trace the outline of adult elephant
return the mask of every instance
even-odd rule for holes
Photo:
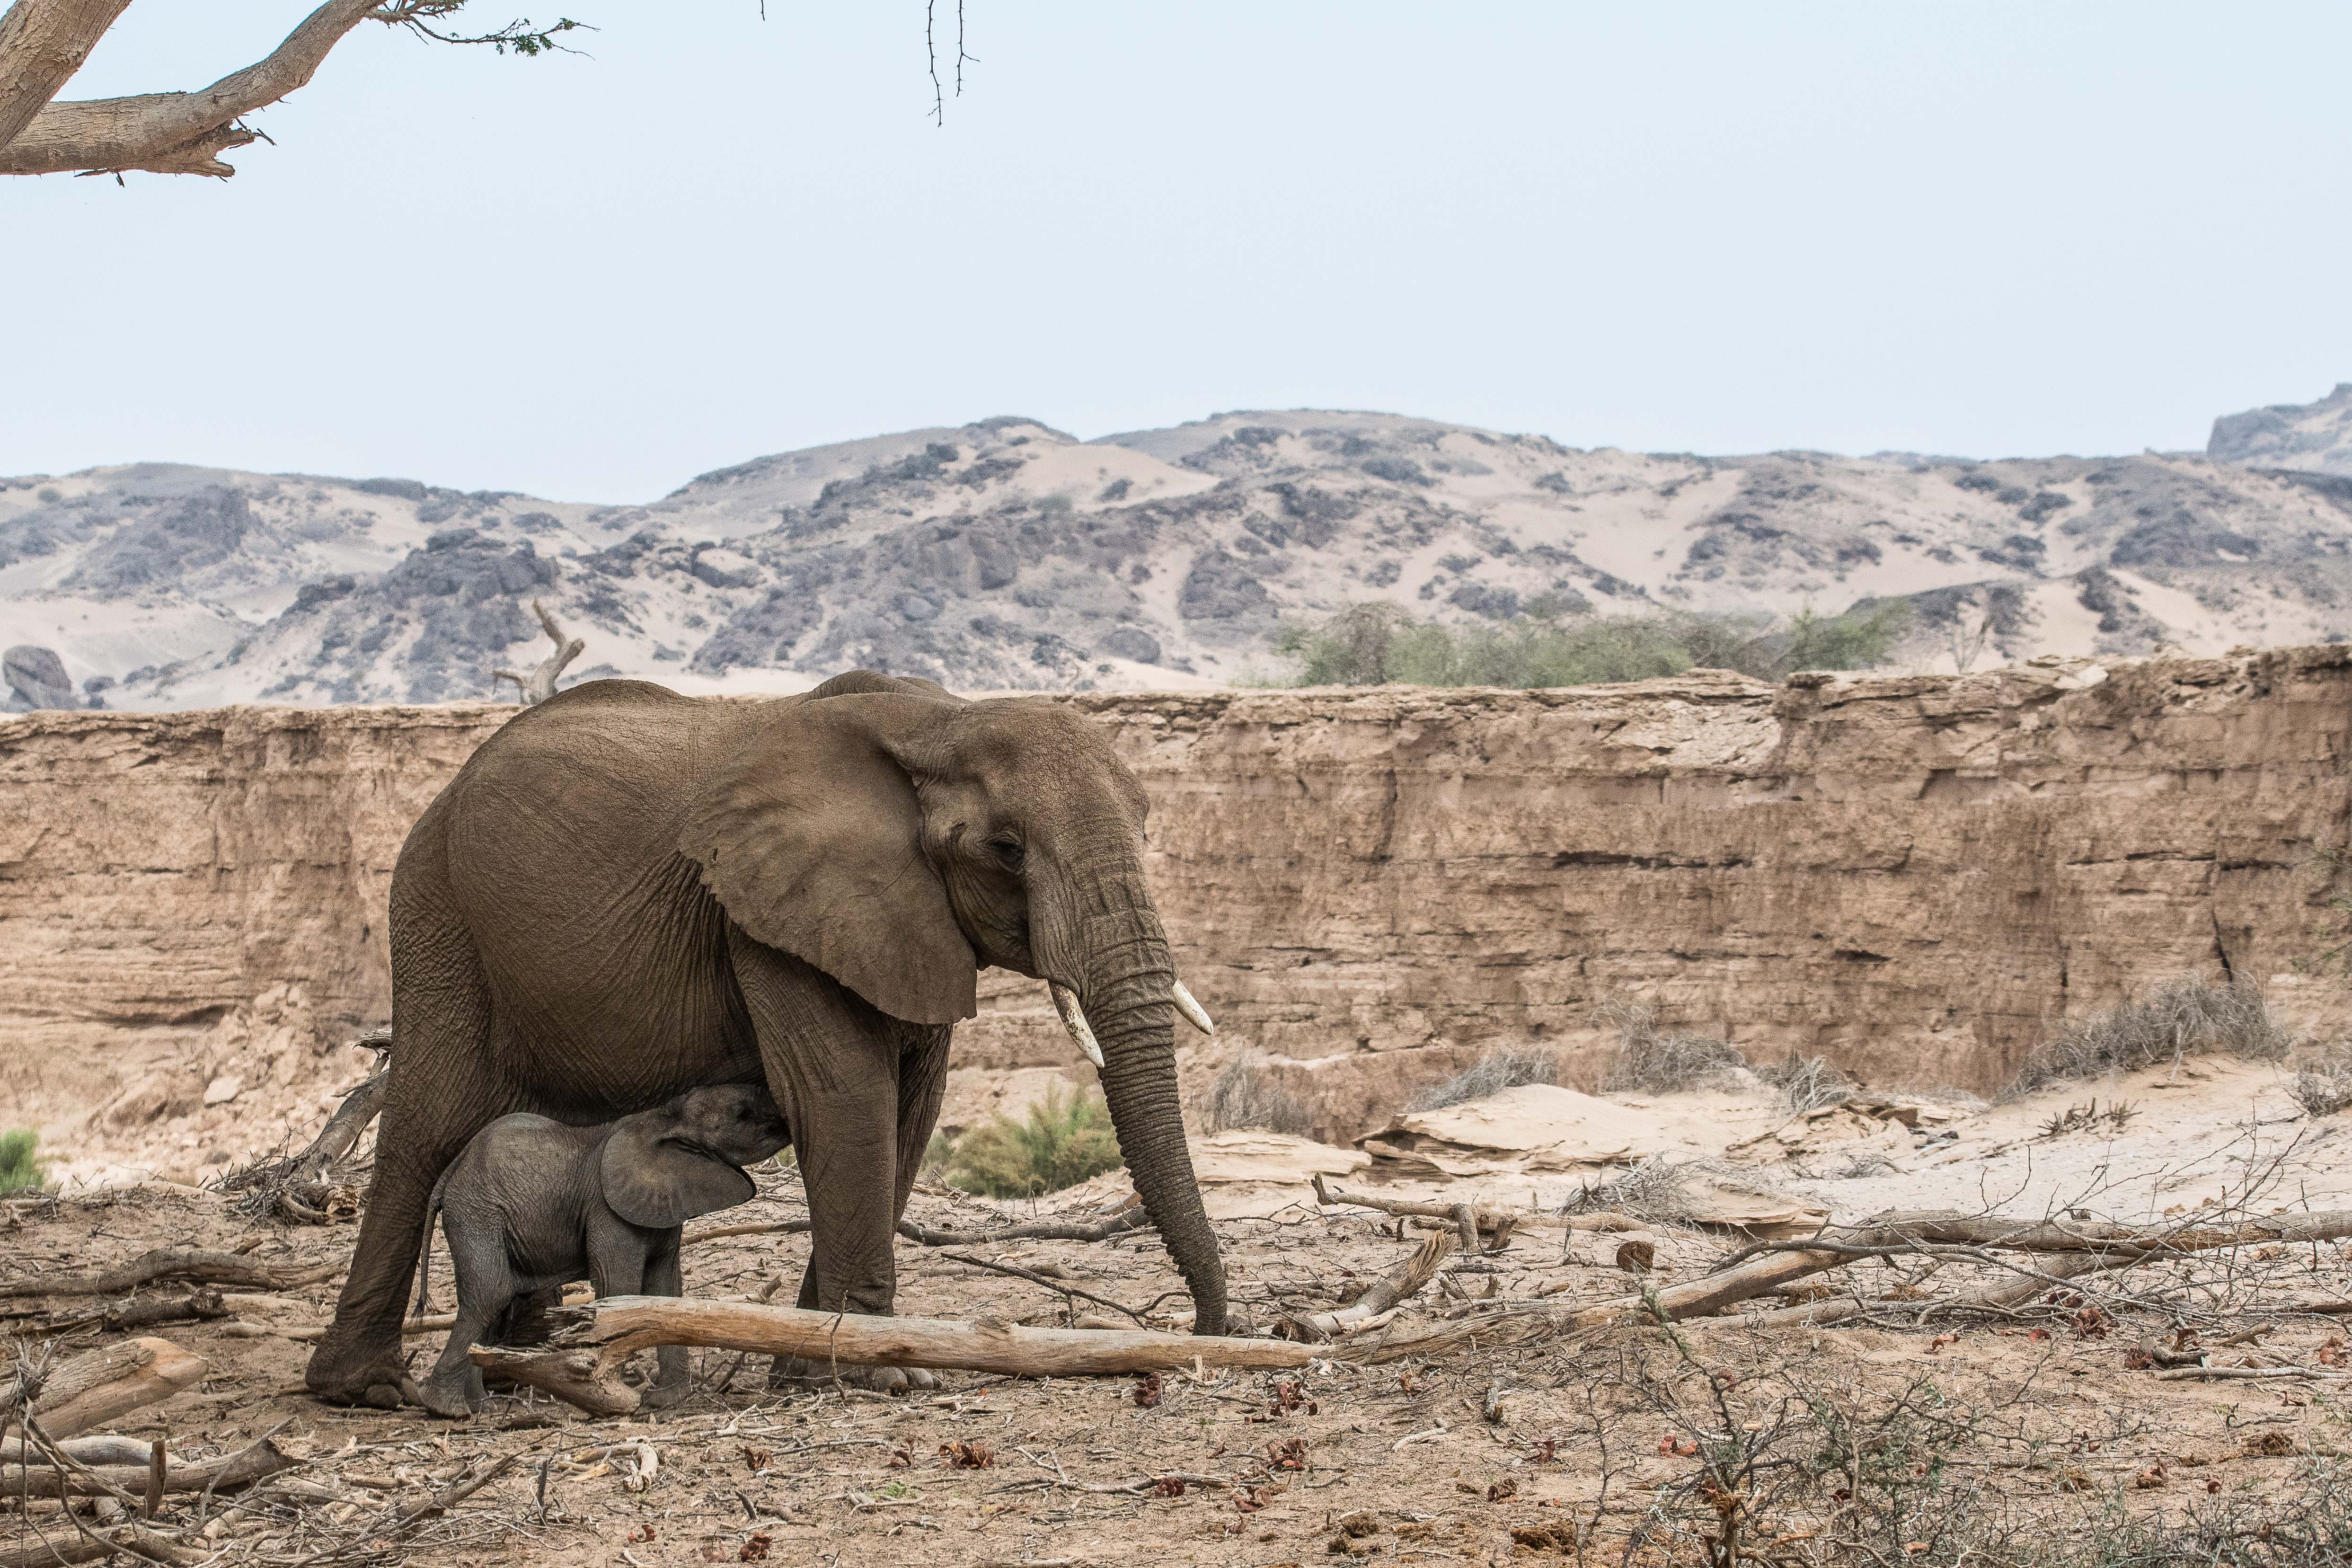
[[[400,1397],[400,1316],[435,1181],[470,1136],[498,1116],[523,1110],[584,1123],[646,1109],[696,1085],[766,1080],[789,1122],[810,1205],[813,1252],[797,1299],[803,1308],[888,1315],[895,1306],[894,1232],[941,1102],[951,1024],[974,1013],[976,971],[991,963],[1045,980],[1072,1035],[1094,1059],[1137,1190],[1194,1298],[1196,1333],[1223,1331],[1225,1276],[1184,1145],[1171,1038],[1176,1003],[1206,1026],[1177,980],[1142,871],[1145,796],[1097,727],[1047,699],[962,701],[934,684],[859,672],[835,678],[804,696],[757,702],[699,702],[642,681],[591,681],[518,716],[488,740],[415,823],[397,861],[390,901],[394,1040],[370,1200],[336,1317],[308,1365],[308,1387],[327,1399],[389,1405]]]

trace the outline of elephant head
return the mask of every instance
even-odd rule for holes
[[[661,1229],[751,1199],[756,1185],[741,1168],[777,1153],[789,1142],[789,1131],[768,1090],[751,1085],[720,1085],[695,1089],[657,1108],[626,1117],[614,1125],[598,1152],[597,1172],[605,1202],[622,1218],[634,1225]]]
[[[1146,797],[1099,728],[1054,700],[1025,698],[964,702],[936,687],[859,673],[747,721],[748,742],[709,773],[680,839],[730,918],[753,938],[815,964],[884,1013],[913,1023],[942,1025],[974,1015],[977,969],[992,964],[1046,981],[1067,1029],[1097,1067],[1121,1148],[1145,1205],[1194,1297],[1196,1333],[1223,1333],[1227,1307],[1224,1273],[1185,1144],[1171,1037],[1179,1008],[1202,1028],[1209,1021],[1178,982],[1143,873]]]

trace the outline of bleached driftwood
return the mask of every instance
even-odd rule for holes
[[[563,669],[584,651],[584,640],[568,637],[539,600],[532,600],[532,608],[542,628],[554,646],[554,652],[536,667],[528,679],[514,670],[499,669],[493,671],[493,688],[501,680],[511,681],[518,688],[519,700],[527,707],[545,702],[555,694],[556,683]]]
[[[1646,1223],[1615,1211],[1570,1213],[1478,1205],[1472,1207],[1477,1229],[1483,1233],[1522,1227],[1606,1232],[1635,1232],[1649,1229]],[[1348,1192],[1328,1185],[1319,1172],[1311,1178],[1319,1203],[1327,1206],[1359,1206],[1394,1215],[1452,1221],[1462,1205],[1423,1200],[1395,1199]]]
[[[116,1492],[138,1494],[151,1488],[151,1468],[143,1461],[136,1466],[91,1464],[86,1473],[58,1468],[38,1460],[27,1466],[0,1465],[0,1495],[47,1498],[111,1495]],[[161,1492],[226,1492],[293,1468],[299,1463],[266,1438],[233,1454],[206,1461],[167,1465],[162,1476]]]
[[[356,1191],[328,1180],[333,1166],[348,1155],[380,1111],[388,1086],[388,1063],[378,1067],[362,1083],[345,1095],[339,1108],[310,1145],[290,1158],[262,1163],[237,1173],[223,1186],[225,1191],[243,1192],[239,1209],[253,1218],[278,1214],[299,1223],[319,1225],[355,1218],[359,1209]],[[387,1025],[361,1037],[352,1044],[388,1051],[392,1031]]]
[[[203,1377],[209,1363],[165,1339],[142,1337],[89,1352],[51,1369],[41,1380],[30,1410],[44,1433],[53,1440],[77,1436],[146,1405],[168,1398]],[[16,1379],[0,1384],[0,1408],[13,1403],[20,1388]]]
[[[256,1263],[235,1253],[160,1248],[142,1255],[122,1267],[92,1274],[35,1276],[0,1283],[0,1299],[55,1296],[121,1294],[159,1280],[187,1281],[269,1290],[293,1289],[326,1279],[342,1269],[340,1262],[285,1268]]]
[[[1454,1230],[1433,1231],[1416,1251],[1371,1284],[1355,1302],[1332,1310],[1305,1314],[1289,1320],[1306,1338],[1326,1342],[1365,1330],[1402,1302],[1409,1300],[1438,1276],[1460,1239]]]
[[[0,1568],[67,1568],[119,1555],[134,1563],[141,1560],[169,1564],[195,1564],[206,1561],[206,1554],[181,1545],[135,1523],[107,1529],[94,1529],[86,1525],[72,1535],[0,1549]]]
[[[639,1394],[616,1376],[621,1364],[637,1351],[667,1343],[803,1358],[820,1365],[922,1367],[1034,1376],[1068,1376],[1144,1373],[1188,1366],[1291,1367],[1304,1365],[1315,1353],[1311,1347],[1283,1341],[1181,1335],[1152,1331],[1027,1328],[988,1318],[951,1321],[832,1313],[745,1302],[618,1296],[551,1312],[560,1326],[551,1347],[535,1351],[475,1346],[469,1353],[476,1365],[547,1392],[594,1415],[625,1415],[638,1408]]]

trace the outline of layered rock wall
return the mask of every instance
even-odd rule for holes
[[[2183,972],[2262,980],[2304,1027],[2342,1025],[2337,988],[2296,971],[2331,944],[2315,853],[2347,843],[2352,651],[2326,647],[2228,659],[2014,668],[1964,678],[1801,679],[1778,689],[1713,671],[1638,685],[1533,692],[1396,689],[1069,696],[1108,728],[1150,795],[1154,887],[1186,978],[1223,1026],[1188,1066],[1196,1079],[1252,1049],[1307,1096],[1329,1134],[1353,1133],[1414,1089],[1502,1043],[1556,1042],[1577,1079],[1598,1077],[1620,1005],[1647,1003],[1663,1026],[1727,1037],[1756,1058],[1816,1052],[1876,1083],[1992,1087],[2055,1022],[2112,1006],[2133,988]],[[389,1014],[384,900],[401,837],[432,795],[512,709],[454,706],[34,715],[0,722],[0,1120],[101,1126],[196,1111],[205,1085],[310,1093],[322,1051]],[[958,1031],[959,1067],[995,1070],[1069,1058],[1034,982],[984,976],[982,1016]],[[225,1099],[207,1114],[225,1137],[236,1112]]]

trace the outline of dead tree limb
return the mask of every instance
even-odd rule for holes
[[[152,1487],[152,1474],[148,1465],[89,1467],[86,1473],[37,1463],[23,1466],[0,1466],[0,1491],[7,1495],[46,1498],[117,1495]],[[230,1491],[300,1465],[267,1438],[228,1456],[198,1463],[169,1464],[163,1471],[161,1490],[166,1492]]]
[[[1651,1228],[1645,1223],[1612,1210],[1570,1214],[1480,1205],[1475,1208],[1476,1228],[1482,1233],[1514,1226],[1608,1232],[1633,1232]],[[1328,1185],[1318,1172],[1311,1179],[1319,1203],[1326,1206],[1359,1206],[1396,1216],[1410,1216],[1458,1223],[1455,1211],[1465,1205],[1430,1201],[1394,1199],[1348,1192]]]
[[[800,1357],[820,1364],[926,1367],[1034,1376],[1076,1376],[1160,1371],[1189,1366],[1295,1367],[1307,1363],[1313,1348],[1282,1341],[1118,1331],[1026,1328],[987,1318],[948,1321],[831,1313],[742,1302],[616,1296],[551,1314],[562,1325],[551,1349],[530,1352],[477,1346],[469,1352],[475,1365],[541,1389],[594,1415],[625,1415],[638,1408],[639,1394],[617,1377],[618,1366],[637,1351],[667,1343]]]
[[[2183,1224],[2157,1227],[2051,1221],[2021,1222],[1972,1215],[1907,1214],[1883,1215],[1861,1226],[1836,1228],[1809,1239],[1757,1242],[1727,1258],[1727,1265],[1773,1251],[1832,1247],[1852,1258],[1910,1252],[1928,1255],[1956,1249],[2092,1254],[2112,1267],[2240,1246],[2307,1243],[2352,1237],[2352,1210],[2332,1210],[2270,1216],[2225,1226]]]
[[[30,1408],[47,1436],[53,1440],[77,1436],[141,1406],[168,1398],[202,1378],[209,1363],[165,1339],[143,1337],[92,1351],[49,1369],[38,1378]],[[0,1384],[0,1409],[16,1403],[23,1387],[17,1379]]]
[[[236,172],[216,155],[257,140],[259,134],[239,123],[241,117],[279,100],[306,85],[330,51],[375,8],[381,0],[327,0],[299,24],[269,56],[197,91],[155,93],[94,100],[42,103],[13,138],[0,140],[0,174],[145,172],[230,177]],[[34,0],[37,9],[94,9],[88,0]],[[14,63],[0,59],[0,70]]]
[[[236,1173],[221,1190],[246,1194],[238,1205],[240,1212],[257,1219],[277,1213],[299,1223],[320,1224],[355,1216],[356,1205],[345,1214],[338,1195],[348,1191],[328,1181],[332,1168],[351,1152],[381,1110],[388,1085],[388,1062],[378,1066],[364,1081],[345,1095],[341,1105],[311,1143],[291,1158],[263,1162]],[[387,1052],[391,1042],[391,1029],[386,1026],[360,1037],[352,1044]]]
[[[1472,1343],[1486,1347],[1531,1343],[1588,1331],[1664,1319],[1675,1322],[1702,1318],[1806,1276],[1836,1267],[1845,1259],[1828,1252],[1782,1252],[1752,1260],[1732,1270],[1646,1294],[1622,1297],[1582,1308],[1553,1308],[1507,1301],[1463,1320],[1351,1342],[1346,1353],[1349,1360],[1374,1363],[1444,1352]]]
[[[950,1252],[942,1255],[950,1260],[1024,1280],[1057,1292],[1066,1299],[1073,1297],[1083,1299],[1119,1312],[1139,1324],[1147,1323],[1147,1318],[1143,1312],[1045,1275],[1013,1265],[989,1261],[963,1253]]]
[[[1460,1239],[1455,1232],[1441,1230],[1431,1233],[1417,1250],[1372,1283],[1354,1303],[1328,1311],[1312,1313],[1288,1320],[1309,1340],[1325,1342],[1373,1326],[1402,1303],[1409,1300],[1435,1279]]]
[[[17,0],[0,19],[0,148],[7,148],[80,68],[89,54],[127,5],[130,0]]]
[[[1044,1221],[1024,1223],[988,1231],[958,1231],[937,1228],[903,1219],[896,1226],[898,1235],[929,1247],[984,1246],[1011,1240],[1057,1240],[1097,1242],[1150,1226],[1149,1215],[1139,1206],[1091,1224]],[[733,1237],[806,1233],[812,1226],[804,1219],[716,1226],[685,1235],[681,1242],[685,1247]]]
[[[202,1287],[169,1296],[137,1298],[54,1314],[38,1316],[7,1330],[12,1336],[57,1335],[93,1327],[108,1332],[120,1332],[169,1323],[211,1320],[232,1315],[216,1288]]]
[[[556,683],[563,669],[584,651],[584,641],[576,637],[568,638],[541,601],[534,599],[531,606],[542,628],[554,646],[554,653],[541,662],[528,679],[512,670],[499,669],[493,671],[493,687],[499,680],[511,681],[517,686],[520,702],[528,707],[545,702],[555,694]]]
[[[319,1282],[342,1271],[340,1262],[283,1268],[256,1263],[236,1254],[158,1248],[118,1268],[92,1274],[42,1276],[0,1283],[0,1299],[54,1296],[122,1294],[157,1280],[188,1281],[270,1290],[287,1290]]]
[[[51,1543],[44,1541],[0,1551],[0,1568],[67,1568],[75,1564],[100,1562],[116,1555],[174,1564],[194,1564],[205,1561],[206,1555],[175,1543],[135,1523],[109,1530],[93,1530],[82,1525],[79,1539]]]

